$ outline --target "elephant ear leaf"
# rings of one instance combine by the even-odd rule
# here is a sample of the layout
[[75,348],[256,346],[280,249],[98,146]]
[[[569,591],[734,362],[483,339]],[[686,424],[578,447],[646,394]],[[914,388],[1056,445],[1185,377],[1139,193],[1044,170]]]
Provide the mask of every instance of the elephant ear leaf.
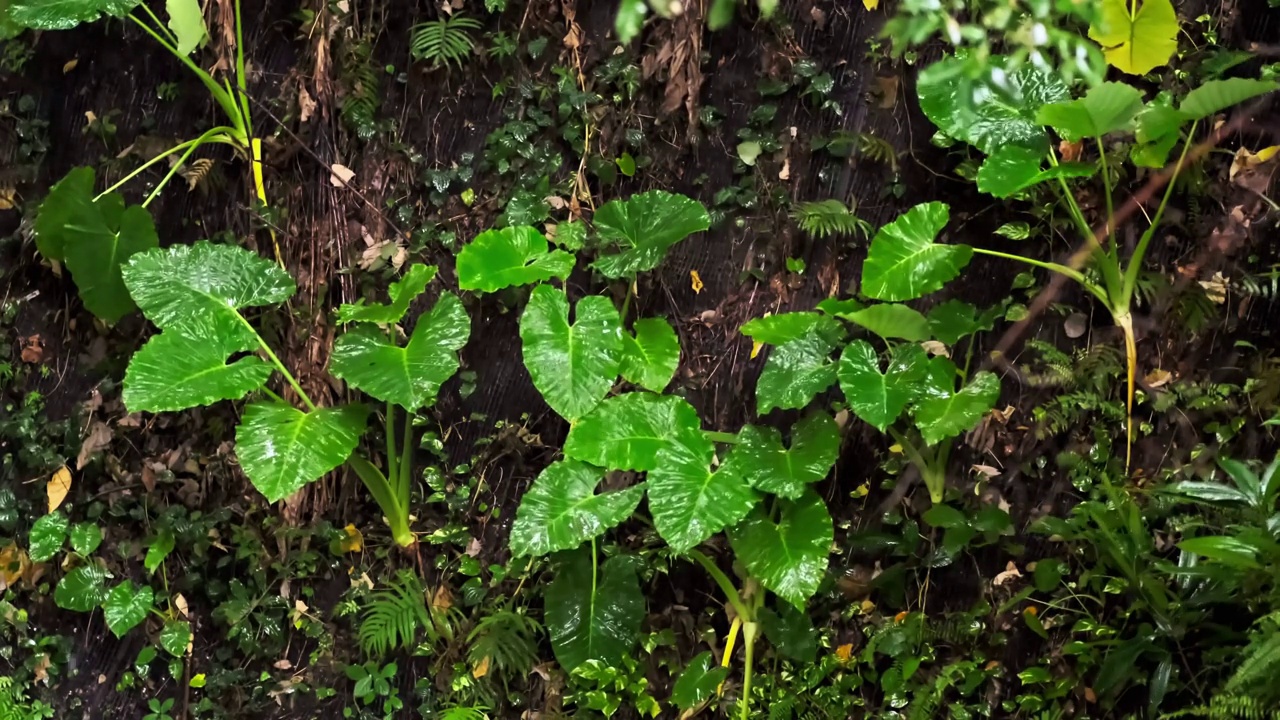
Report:
[[556,278],[563,279],[569,275],[575,263],[575,256],[562,250],[551,250],[547,239],[533,227],[519,226],[491,230],[481,233],[458,253],[456,269],[460,289],[491,293],[508,287],[532,284]]
[[630,517],[638,505],[644,493],[644,485],[640,484],[619,491],[596,494],[596,489],[606,471],[580,462],[570,460],[554,463],[542,472],[522,499],[510,535],[509,545],[514,556],[537,556],[559,551],[574,549]]
[[628,381],[653,392],[661,392],[671,381],[679,365],[680,355],[679,339],[669,323],[663,318],[642,318],[634,323],[634,335],[624,335],[622,360],[620,368],[622,374]]
[[842,352],[838,372],[840,384],[851,409],[859,418],[883,432],[898,418],[906,407],[918,394],[927,362],[924,351],[917,344],[903,344],[895,348],[886,371],[881,372],[878,352],[864,340],[855,340]]
[[280,402],[256,402],[247,405],[241,421],[236,430],[236,454],[249,480],[271,503],[286,498],[308,483],[318,479],[345,462],[354,450],[366,426],[367,410],[363,405],[350,405],[337,408],[320,408],[305,412]]
[[1107,62],[1126,74],[1143,75],[1158,67],[1165,65],[1176,50],[1179,25],[1176,13],[1170,0],[1144,0],[1136,13],[1132,12],[1133,3],[1128,0],[1102,0],[1097,19],[1089,28],[1088,36],[1102,47]]
[[922,111],[945,135],[964,141],[990,155],[1003,146],[1018,145],[1047,154],[1050,140],[1042,124],[1036,121],[1036,113],[1042,105],[1070,99],[1069,87],[1059,78],[1026,62],[1010,70],[1008,57],[996,56],[991,58],[978,78],[967,77],[967,60],[951,57],[934,63],[920,73],[917,90]]
[[759,579],[763,585],[794,606],[801,607],[816,591],[826,570],[834,534],[831,517],[823,500],[810,489],[795,501],[782,501],[779,522],[775,524],[762,509],[757,509],[743,522],[730,531],[729,538],[737,557],[754,577]]
[[414,263],[401,279],[391,285],[387,292],[392,302],[388,304],[371,303],[367,304],[344,304],[339,308],[337,316],[339,322],[344,323],[364,322],[388,325],[400,322],[413,300],[421,294],[437,273],[437,267]]
[[620,200],[614,200],[601,207],[594,216],[593,223],[601,239],[606,243],[615,243],[621,252],[602,256],[592,265],[607,278],[631,277],[638,273],[655,269],[665,256],[670,247],[695,233],[707,230],[710,226],[710,216],[702,204],[686,196],[655,190]]
[[931,202],[916,206],[879,230],[873,239],[863,267],[863,293],[870,297],[893,302],[915,299],[942,288],[945,283],[957,277],[972,257],[972,249],[966,245],[942,245],[934,241],[949,219],[949,208],[945,203]]
[[[994,405],[999,396],[1000,386],[998,377],[990,372],[983,371],[978,373],[959,391],[953,391],[948,387],[941,387],[936,383],[932,383],[915,405],[915,421],[925,444],[933,445],[972,429]],[[950,364],[945,358],[935,358],[933,363]]]
[[603,401],[596,408],[573,424],[564,445],[564,452],[567,457],[612,470],[652,471],[661,464],[660,451],[679,447],[688,455],[704,458],[708,466],[715,447],[701,432],[701,421],[696,410],[684,398],[643,392],[633,392],[614,396]]
[[84,22],[92,22],[104,15],[123,17],[140,4],[142,0],[13,0],[10,9],[10,16],[13,22],[24,27],[37,30],[60,30],[71,29]]
[[615,556],[601,564],[597,571],[590,548],[581,548],[562,557],[558,563],[556,577],[546,588],[546,622],[555,656],[567,673],[590,660],[598,660],[610,665],[618,664],[624,656],[632,651],[638,639],[645,608],[644,597],[641,593],[633,559],[626,556]]
[[612,387],[618,375],[623,355],[624,343],[620,316],[609,300],[601,296],[588,296],[578,301],[573,324],[569,320],[569,303],[564,291],[543,285],[533,289],[520,321],[523,360],[535,386],[552,409],[567,419],[576,420],[596,407]]
[[747,483],[758,490],[791,499],[798,498],[807,486],[825,478],[839,456],[840,436],[836,422],[826,413],[815,412],[796,423],[792,428],[789,447],[784,447],[780,433],[776,429],[751,425],[745,426],[739,434],[737,443],[727,463],[740,468]]

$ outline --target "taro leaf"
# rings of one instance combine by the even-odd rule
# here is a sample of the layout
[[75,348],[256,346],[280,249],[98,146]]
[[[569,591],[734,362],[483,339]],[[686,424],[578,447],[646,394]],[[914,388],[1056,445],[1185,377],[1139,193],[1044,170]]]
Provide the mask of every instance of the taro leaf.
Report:
[[160,566],[175,547],[175,538],[172,532],[164,529],[151,543],[144,558],[144,567],[148,573],[154,573]]
[[629,382],[654,392],[661,392],[670,382],[679,365],[680,353],[679,339],[669,323],[663,318],[643,318],[634,323],[634,336],[624,333],[621,373]]
[[1089,138],[1099,138],[1108,134],[1132,129],[1134,119],[1143,107],[1142,93],[1138,89],[1124,83],[1104,82],[1090,89],[1082,98],[1045,105],[1036,113],[1037,122],[1053,127],[1065,140],[1076,141]]
[[797,607],[803,607],[806,600],[814,594],[825,573],[834,536],[831,518],[823,499],[811,490],[807,490],[798,500],[781,502],[780,520],[776,525],[762,507],[757,509],[746,520],[729,531],[729,538],[737,558],[764,586]]
[[166,0],[166,10],[169,16],[168,26],[173,32],[177,39],[176,47],[178,54],[185,56],[191,53],[204,42],[207,36],[207,30],[199,0]]
[[570,672],[588,660],[599,660],[611,666],[619,665],[622,658],[632,651],[637,640],[644,613],[644,597],[640,591],[633,559],[625,556],[615,556],[602,563],[597,574],[593,569],[593,551],[589,548],[583,548],[560,557],[556,578],[545,589],[546,622],[555,656],[565,671]]
[[1178,108],[1187,120],[1197,120],[1207,118],[1221,111],[1252,98],[1280,89],[1280,85],[1275,82],[1241,78],[1207,81],[1187,94]]
[[774,408],[794,409],[806,407],[815,396],[829,388],[836,380],[836,367],[830,356],[838,343],[822,333],[815,333],[808,336],[788,342],[773,349],[758,380],[756,389],[757,413],[762,415]]
[[926,445],[932,445],[971,429],[994,405],[1000,393],[999,378],[990,372],[983,371],[978,373],[958,392],[928,393],[916,403],[915,422]]
[[615,31],[619,42],[625,45],[631,41],[640,32],[645,16],[648,11],[648,3],[644,0],[621,0],[615,22]]
[[456,267],[460,289],[493,292],[508,287],[537,283],[553,278],[564,279],[573,270],[575,256],[562,250],[551,250],[545,237],[533,227],[519,226],[486,231],[476,237],[458,253]]
[[42,516],[33,523],[29,538],[29,556],[31,561],[35,563],[43,563],[52,558],[63,546],[67,538],[69,522],[67,516],[56,510],[53,512]]
[[90,562],[71,571],[60,580],[54,591],[54,599],[57,606],[64,609],[80,612],[91,612],[99,606],[107,596],[105,581],[111,575],[100,562]]
[[92,167],[78,167],[73,169],[53,186],[40,206],[35,223],[36,247],[46,259],[64,261],[67,228],[82,218],[100,215],[100,209],[93,203],[95,172]]
[[1131,0],[1103,0],[1096,22],[1089,28],[1088,37],[1101,45],[1108,63],[1125,73],[1142,76],[1158,66],[1165,65],[1177,48],[1178,19],[1170,0],[1145,0],[1134,15],[1130,14]]
[[1131,150],[1131,158],[1135,164],[1143,167],[1160,168],[1166,164],[1169,153],[1178,140],[1181,127],[1189,120],[1182,112],[1172,107],[1172,99],[1168,93],[1162,93],[1144,107],[1135,120],[1137,142]]
[[928,321],[921,313],[905,305],[893,304],[877,304],[847,315],[847,319],[886,339],[898,338],[913,342],[922,342],[932,337]]
[[283,499],[342,464],[351,454],[365,428],[367,409],[362,405],[350,405],[338,408],[321,408],[305,412],[279,402],[255,402],[246,406],[242,419],[236,430],[236,454],[245,473],[256,488],[272,503]]
[[567,457],[614,470],[651,471],[660,465],[659,450],[680,446],[688,453],[698,457],[705,456],[708,464],[715,447],[701,432],[701,422],[695,409],[684,398],[641,392],[632,392],[605,399],[591,412],[573,424],[565,441],[563,451]]
[[1047,153],[1049,147],[1048,138],[1041,124],[1035,121],[1036,112],[1042,105],[1069,99],[1069,90],[1061,79],[1025,63],[1010,71],[1005,70],[1007,57],[992,57],[981,77],[971,81],[958,81],[966,60],[947,58],[931,65],[920,73],[917,89],[922,111],[945,135],[962,140],[978,148],[988,155],[1007,145],[1019,145]]
[[658,533],[676,552],[685,552],[721,530],[738,522],[756,505],[758,498],[742,476],[741,468],[726,464],[713,471],[710,467],[714,452],[714,447],[676,444],[672,443],[658,452],[658,465],[647,473],[648,506]]
[[767,638],[781,654],[792,659],[807,663],[815,663],[818,647],[817,633],[806,613],[789,604],[784,604],[776,612],[770,608],[762,608],[758,614],[759,622]]
[[640,484],[615,492],[595,494],[596,488],[606,471],[577,461],[568,460],[555,463],[544,469],[521,500],[510,535],[509,544],[513,556],[538,556],[558,551],[575,549],[583,543],[602,534],[631,516],[644,494],[644,485]]
[[62,30],[74,28],[81,23],[94,21],[104,14],[122,18],[142,0],[13,0],[10,10],[12,21],[27,28],[39,30]]
[[622,248],[622,252],[597,258],[593,266],[608,278],[630,277],[658,266],[670,247],[694,233],[707,230],[710,226],[710,218],[704,206],[691,198],[658,190],[654,190],[622,200],[613,200],[601,207],[595,214],[593,223],[602,241],[616,243]]
[[164,626],[159,636],[160,645],[171,655],[175,657],[181,657],[185,655],[192,638],[189,623],[184,621],[167,621]]
[[740,329],[741,333],[760,343],[774,345],[782,345],[791,341],[807,337],[817,332],[826,335],[838,334],[841,329],[839,323],[829,316],[815,312],[792,312],[756,318],[743,324]]
[[125,580],[110,591],[102,603],[105,623],[114,635],[119,638],[144,620],[152,607],[155,594],[150,586],[135,587],[131,581]]
[[70,543],[73,550],[80,555],[86,556],[92,553],[100,546],[103,539],[101,528],[95,522],[85,522],[76,524],[70,531]]
[[1098,171],[1095,163],[1061,163],[1046,169],[1041,169],[1043,154],[1020,146],[1006,146],[987,158],[980,167],[976,178],[978,189],[999,198],[1006,198],[1040,183],[1059,178],[1090,177]]
[[807,486],[825,478],[838,457],[841,439],[839,429],[833,419],[824,412],[819,411],[806,416],[792,427],[789,447],[784,447],[779,430],[772,428],[747,425],[739,433],[738,440],[727,463],[736,466],[748,484],[759,490],[792,499],[799,497]]
[[601,295],[584,297],[576,303],[573,325],[569,321],[569,303],[564,291],[543,285],[532,291],[520,321],[523,360],[534,384],[550,407],[567,420],[575,420],[590,412],[609,392],[617,378],[623,353],[623,334],[619,314],[610,301]]
[[343,304],[339,309],[337,315],[338,322],[343,323],[365,322],[388,325],[400,322],[413,300],[421,294],[437,273],[437,267],[418,263],[411,266],[402,278],[391,285],[388,289],[388,294],[391,300],[389,304],[372,303],[368,304]]
[[981,331],[990,330],[993,326],[992,320],[984,315],[980,315],[975,307],[963,301],[951,299],[936,306],[929,311],[927,316],[934,338],[948,346],[953,346],[963,338]]
[[889,301],[910,300],[938,290],[947,282],[956,277],[971,259],[972,249],[966,245],[940,245],[933,241],[949,220],[949,208],[945,203],[931,202],[917,205],[878,231],[872,242],[863,266],[862,291],[869,297]]
[[167,330],[153,337],[132,356],[125,375],[123,398],[126,408],[131,412],[143,411],[156,413],[209,405],[221,400],[235,400],[262,386],[272,374],[272,367],[257,356],[244,356],[229,364],[228,360],[233,354],[257,349],[258,344],[253,340],[221,332],[216,327],[196,326],[181,329]]
[[830,297],[819,302],[816,308],[826,314],[847,319],[848,315],[864,308],[863,304],[852,298],[841,299]]
[[700,706],[714,695],[727,676],[729,668],[715,665],[711,651],[704,651],[692,659],[676,681],[672,689],[671,700],[680,710],[685,711]]
[[856,340],[847,346],[841,355],[838,372],[840,384],[851,409],[859,418],[883,432],[899,417],[906,405],[917,397],[927,364],[924,351],[917,344],[903,344],[894,348],[887,371],[881,373],[879,355],[870,344],[862,340]]
[[407,345],[401,348],[389,340],[386,333],[370,325],[359,326],[343,334],[336,342],[331,359],[331,373],[356,388],[380,400],[397,404],[411,412],[434,403],[441,386],[456,373],[459,366],[457,351],[465,345],[470,335],[470,319],[458,298],[450,293],[444,293],[429,313],[419,317]]

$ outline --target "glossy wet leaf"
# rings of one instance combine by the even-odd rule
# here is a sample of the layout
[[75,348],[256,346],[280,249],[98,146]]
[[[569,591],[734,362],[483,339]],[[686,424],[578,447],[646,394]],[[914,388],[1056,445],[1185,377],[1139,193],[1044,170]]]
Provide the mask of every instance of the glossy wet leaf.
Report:
[[1036,116],[1037,121],[1054,128],[1064,139],[1074,141],[1105,136],[1111,133],[1132,130],[1136,115],[1143,109],[1142,92],[1126,83],[1106,82],[1089,89],[1082,98],[1049,104],[1040,108]]
[[169,17],[168,26],[173,32],[177,39],[176,48],[179,54],[185,56],[190,54],[203,43],[207,35],[207,30],[199,0],[166,0],[166,11]]
[[603,276],[611,278],[630,277],[656,268],[665,256],[670,247],[692,234],[707,230],[710,226],[710,218],[704,206],[692,198],[659,190],[655,190],[632,196],[625,200],[613,200],[603,206],[594,214],[593,223],[603,244],[617,244],[622,252],[600,256],[593,265]]
[[1092,163],[1063,163],[1042,169],[1043,154],[1018,146],[1007,146],[988,157],[979,168],[976,181],[979,190],[1000,198],[1006,198],[1041,183],[1062,178],[1090,177],[1097,172],[1098,166]]
[[981,331],[989,330],[994,326],[990,317],[980,316],[976,308],[968,303],[955,299],[950,299],[929,310],[927,317],[933,337],[948,346],[953,346],[963,338]]
[[1179,110],[1187,120],[1203,119],[1248,100],[1280,89],[1280,84],[1270,81],[1241,78],[1228,78],[1230,79],[1208,81],[1188,93],[1179,106]]
[[623,351],[620,369],[622,376],[631,383],[655,392],[660,392],[668,386],[679,365],[680,355],[679,339],[668,321],[662,318],[645,318],[634,321],[634,335],[623,334]]
[[916,206],[879,230],[873,239],[863,266],[863,293],[869,297],[889,301],[903,301],[917,298],[940,289],[944,284],[958,276],[971,259],[972,249],[966,245],[942,245],[934,241],[949,219],[949,208],[945,203],[931,202]]
[[826,571],[834,530],[826,505],[818,494],[810,490],[794,501],[781,500],[779,522],[775,524],[762,508],[756,510],[743,522],[730,530],[729,537],[738,561],[767,588],[799,608],[815,593]]
[[67,538],[69,523],[67,516],[59,511],[55,511],[40,517],[33,523],[28,539],[29,547],[28,552],[31,561],[35,563],[47,562],[62,548]]
[[391,303],[344,304],[339,307],[337,314],[338,323],[364,322],[390,325],[400,322],[414,300],[425,291],[426,287],[437,274],[437,267],[418,263],[411,266],[402,278],[391,284],[387,290]]
[[915,422],[926,445],[932,445],[972,429],[994,405],[1000,393],[1000,383],[997,376],[987,371],[980,371],[958,392],[939,392],[927,393],[915,403]]
[[97,608],[107,597],[106,579],[112,576],[100,562],[91,562],[72,570],[59,581],[54,591],[54,599],[57,606],[64,609],[80,612],[90,612]]
[[394,403],[412,412],[433,404],[442,385],[456,373],[459,366],[458,350],[465,346],[470,336],[471,322],[459,299],[451,293],[444,293],[429,313],[420,316],[406,345],[401,347],[391,341],[386,332],[371,325],[359,326],[343,334],[335,344],[330,363],[330,373],[354,387],[382,401]]
[[692,658],[672,687],[671,702],[683,711],[700,706],[712,697],[728,675],[728,668],[716,665],[711,652],[705,650]]
[[632,392],[605,399],[591,412],[572,425],[563,449],[567,457],[608,469],[650,471],[660,466],[659,452],[666,448],[678,446],[697,456],[707,455],[708,461],[715,448],[702,434],[701,421],[695,409],[684,398],[643,392]]
[[825,335],[838,334],[841,330],[839,323],[831,317],[817,312],[804,311],[770,315],[749,321],[741,326],[740,332],[756,342],[773,345],[780,345],[818,333]]
[[110,591],[102,603],[105,624],[117,638],[121,637],[144,620],[151,609],[154,601],[154,594],[152,588],[148,586],[135,587],[131,581],[125,580]]
[[130,358],[124,381],[123,401],[130,412],[146,411],[156,413],[209,405],[222,400],[235,400],[262,386],[273,372],[273,367],[256,355],[247,355],[228,363],[231,355],[257,349],[258,343],[235,332],[225,332],[214,326],[194,325],[184,328],[166,330],[152,338]]
[[509,545],[513,556],[538,556],[558,551],[574,549],[630,517],[643,497],[644,485],[640,484],[618,491],[597,494],[596,489],[605,474],[604,470],[576,461],[569,460],[555,463],[543,470],[521,500],[510,535]]
[[162,565],[164,561],[174,548],[176,541],[172,532],[164,529],[150,544],[144,559],[144,567],[148,573],[152,573]]
[[711,447],[672,444],[658,452],[658,464],[647,473],[648,507],[658,533],[672,549],[681,552],[689,550],[721,530],[738,522],[757,504],[759,498],[747,483],[739,468],[726,464],[714,470],[710,467],[714,451]]
[[83,22],[91,22],[105,15],[122,17],[139,4],[142,0],[12,0],[10,7],[10,16],[13,22],[28,28],[40,30],[63,30],[73,28]]
[[645,606],[636,575],[634,560],[625,556],[616,556],[601,562],[594,577],[591,548],[583,548],[559,557],[556,577],[545,590],[546,623],[555,657],[566,672],[570,672],[588,660],[599,660],[611,666],[619,665],[622,657],[632,652],[638,637]]
[[924,315],[906,305],[883,303],[870,306],[847,315],[847,319],[886,339],[901,339],[913,342],[921,342],[932,338],[930,326]]
[[101,544],[103,537],[101,529],[95,522],[79,523],[71,528],[69,536],[71,547],[77,553],[83,556],[87,556],[95,551]]
[[828,389],[836,380],[836,366],[830,355],[837,346],[837,340],[820,332],[782,344],[771,350],[756,385],[756,399],[757,413],[762,415],[774,408],[795,409],[806,407],[816,395]]
[[883,432],[899,417],[905,408],[919,393],[927,360],[924,352],[917,344],[903,344],[894,348],[887,369],[882,372],[879,355],[871,344],[862,340],[855,340],[846,347],[840,358],[838,374],[841,387],[851,409],[859,418]]
[[493,292],[507,287],[525,285],[546,281],[553,278],[564,279],[574,269],[575,256],[562,250],[550,248],[547,239],[533,227],[518,226],[485,231],[477,236],[458,253],[456,269],[460,288],[464,290],[477,290],[483,292]]
[[922,111],[945,134],[973,145],[988,155],[1007,145],[1019,145],[1046,153],[1049,148],[1048,137],[1042,125],[1035,120],[1036,113],[1042,105],[1069,99],[1069,90],[1061,79],[1024,62],[1011,71],[1005,69],[1007,57],[992,57],[982,75],[971,81],[962,81],[963,66],[968,60],[948,58],[932,64],[920,73],[917,90]]
[[576,303],[573,324],[569,320],[569,303],[564,291],[543,285],[533,289],[520,321],[523,360],[534,384],[550,407],[566,419],[576,420],[595,408],[614,385],[620,369],[623,352],[623,333],[619,314],[608,298],[596,295],[584,297]]
[[798,498],[807,486],[825,478],[838,458],[841,441],[839,429],[834,420],[824,412],[816,411],[800,420],[792,427],[789,444],[784,446],[780,432],[776,428],[747,425],[739,432],[738,440],[727,463],[737,468],[743,475],[746,482],[758,490],[787,498]]
[[367,410],[363,405],[351,405],[338,408],[320,408],[307,413],[279,402],[257,402],[247,405],[240,423],[236,430],[236,454],[245,473],[256,488],[272,503],[286,498],[308,483],[318,479],[345,462],[355,448],[366,424]]
[[1123,72],[1135,75],[1142,75],[1166,64],[1177,48],[1178,19],[1170,0],[1145,0],[1134,14],[1130,14],[1130,0],[1102,0],[1098,17],[1089,29],[1088,36],[1102,47],[1107,62]]
[[185,655],[188,646],[192,638],[189,623],[182,621],[171,621],[166,622],[159,636],[159,641],[162,648],[171,655],[175,657],[181,657]]
[[818,638],[817,633],[807,613],[797,609],[789,604],[783,604],[776,610],[766,607],[761,609],[758,616],[760,626],[769,642],[784,656],[801,662],[812,663],[817,660]]
[[1252,543],[1231,536],[1203,536],[1183,540],[1178,543],[1178,548],[1186,552],[1200,555],[1228,566],[1244,570],[1262,568],[1256,557],[1261,549]]

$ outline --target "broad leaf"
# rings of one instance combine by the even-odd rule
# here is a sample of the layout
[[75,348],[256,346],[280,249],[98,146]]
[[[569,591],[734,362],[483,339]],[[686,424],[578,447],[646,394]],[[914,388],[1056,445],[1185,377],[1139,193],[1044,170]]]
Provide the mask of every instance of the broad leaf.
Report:
[[694,233],[707,230],[710,226],[710,218],[704,206],[691,198],[658,190],[653,190],[622,200],[613,200],[601,207],[595,214],[593,222],[600,239],[606,243],[615,243],[623,250],[619,253],[600,257],[592,265],[607,278],[631,277],[640,272],[652,270],[658,266],[671,246]]
[[679,339],[669,323],[663,318],[644,318],[634,322],[634,335],[624,334],[621,373],[629,382],[654,392],[661,392],[669,384],[679,365],[680,355]]
[[806,416],[792,427],[789,447],[784,447],[780,432],[773,428],[747,425],[739,433],[738,440],[726,465],[734,465],[751,487],[787,498],[798,498],[809,484],[815,483],[825,478],[838,458],[841,440],[839,430],[833,419],[824,412],[819,411]]
[[95,561],[74,569],[60,580],[54,591],[54,599],[57,606],[64,609],[80,612],[90,612],[97,608],[107,597],[105,582],[111,575],[100,562]]
[[930,326],[924,315],[906,305],[892,304],[876,304],[861,310],[848,314],[847,319],[886,339],[898,338],[914,342],[921,342],[932,338]]
[[623,334],[619,314],[608,298],[596,295],[582,298],[576,305],[573,325],[569,321],[569,303],[564,291],[543,285],[533,289],[520,321],[523,360],[534,384],[550,407],[567,420],[575,420],[590,412],[609,392],[617,378],[623,354]]
[[873,239],[863,267],[863,293],[869,297],[889,301],[910,300],[938,290],[947,282],[956,277],[971,259],[972,249],[966,245],[939,245],[934,240],[949,219],[949,208],[945,203],[931,202],[916,206],[879,230]]
[[465,345],[470,335],[470,320],[458,297],[445,292],[430,312],[419,317],[407,345],[402,348],[392,342],[384,332],[371,325],[362,325],[343,334],[335,344],[330,363],[330,373],[356,388],[382,401],[394,403],[412,412],[434,403],[441,386],[455,374],[459,366],[457,351]]
[[947,58],[931,65],[920,73],[917,89],[922,111],[945,135],[962,140],[990,155],[1006,145],[1019,145],[1046,153],[1049,147],[1048,138],[1041,124],[1035,121],[1036,112],[1042,105],[1069,99],[1069,91],[1063,80],[1025,63],[1011,71],[1005,71],[1006,58],[997,56],[990,59],[987,68],[979,78],[967,81],[959,77],[966,60]]
[[1135,164],[1144,167],[1160,168],[1166,164],[1169,153],[1179,138],[1181,127],[1189,121],[1186,115],[1172,107],[1172,99],[1168,93],[1162,93],[1146,105],[1136,118],[1136,138],[1138,142],[1131,150],[1131,158]]
[[618,555],[602,563],[597,572],[593,572],[593,553],[589,547],[562,556],[557,566],[557,575],[545,590],[546,622],[555,656],[566,672],[570,672],[588,660],[599,660],[612,666],[620,664],[622,658],[631,652],[637,640],[644,613],[644,597],[641,593],[632,558]]
[[847,318],[848,315],[864,308],[863,304],[852,298],[839,299],[839,298],[830,297],[819,302],[816,308],[823,313],[836,317]]
[[1036,151],[1018,146],[1009,146],[988,157],[980,167],[976,178],[978,189],[999,198],[1006,198],[1043,182],[1060,178],[1090,177],[1096,173],[1098,166],[1093,163],[1063,163],[1041,170],[1041,164],[1044,156]]
[[695,409],[684,398],[634,391],[606,399],[591,412],[573,424],[565,441],[563,451],[567,457],[613,470],[652,471],[660,465],[659,451],[677,446],[697,457],[706,456],[708,465],[715,446],[702,434],[701,422]]
[[67,516],[56,510],[54,512],[41,516],[33,523],[29,538],[29,556],[31,561],[35,563],[42,563],[51,559],[63,546],[67,539],[69,523]]
[[811,489],[794,501],[781,501],[780,522],[775,524],[763,509],[758,509],[743,522],[730,530],[729,537],[737,558],[764,586],[797,607],[803,607],[808,598],[814,594],[825,573],[834,536],[832,521],[824,501]]
[[1249,495],[1237,488],[1215,482],[1183,481],[1170,484],[1164,487],[1165,492],[1193,500],[1211,503],[1232,504],[1237,504],[1248,507],[1252,502]]
[[95,551],[100,545],[103,539],[102,530],[96,522],[84,522],[76,525],[71,529],[69,537],[72,549],[77,553],[83,556],[87,556]]
[[644,0],[622,0],[619,6],[614,25],[618,41],[624,45],[630,42],[640,31],[643,24],[644,18],[648,11],[648,3]]
[[757,413],[762,415],[774,408],[795,409],[806,407],[816,395],[828,389],[836,380],[836,367],[830,356],[838,341],[820,332],[779,345],[771,351],[756,386]]
[[105,623],[114,635],[119,638],[144,620],[151,609],[154,601],[154,593],[150,586],[135,587],[131,581],[125,580],[112,589],[102,603]]
[[925,372],[926,358],[923,350],[916,344],[901,344],[893,350],[887,371],[881,373],[878,352],[864,340],[855,340],[846,347],[840,358],[838,374],[841,387],[851,409],[859,418],[883,432],[900,416],[907,404],[917,397]]
[[278,402],[256,402],[246,406],[242,419],[236,430],[236,454],[245,473],[256,488],[272,503],[286,498],[308,483],[320,478],[343,463],[351,454],[365,428],[367,409],[361,405],[351,405],[338,408],[321,408],[306,412]]
[[936,306],[929,311],[927,316],[933,337],[948,346],[953,346],[963,338],[978,332],[990,330],[993,326],[993,320],[985,313],[980,315],[974,306],[959,300],[951,299]]
[[42,30],[63,30],[73,28],[83,22],[91,22],[104,15],[122,17],[139,4],[142,0],[13,0],[10,10],[12,21],[27,28]]
[[[78,167],[73,169],[53,186],[40,206],[35,222],[35,235],[36,245],[41,255],[50,260],[64,261],[68,229],[82,218],[93,218],[101,214],[101,210],[93,201],[94,196],[95,170],[91,167]],[[117,202],[124,203],[116,194]]]
[[743,324],[739,331],[750,338],[756,342],[773,345],[780,345],[818,333],[829,336],[833,334],[838,334],[841,330],[839,323],[828,315],[808,311],[777,314],[754,319]]
[[185,655],[192,638],[189,623],[182,621],[167,621],[164,626],[159,636],[160,646],[174,657],[181,657]]
[[1130,14],[1131,0],[1102,0],[1099,16],[1089,29],[1088,36],[1102,47],[1105,58],[1111,65],[1128,74],[1141,75],[1166,64],[1177,48],[1178,19],[1170,0],[1144,0],[1135,14]]
[[513,556],[538,556],[558,551],[574,549],[630,517],[643,497],[644,485],[640,484],[615,492],[596,494],[595,490],[604,475],[604,470],[571,460],[553,463],[541,473],[521,500],[510,535],[509,544]]
[[1134,119],[1143,106],[1142,93],[1137,89],[1125,83],[1107,82],[1091,88],[1082,98],[1042,106],[1036,116],[1037,122],[1053,127],[1064,139],[1075,141],[1090,138],[1099,138],[1108,134],[1132,129]]
[[1187,120],[1197,120],[1206,118],[1242,102],[1280,89],[1280,84],[1270,81],[1239,78],[1207,81],[1187,94],[1178,108]]
[[648,507],[660,536],[677,552],[687,551],[721,530],[736,523],[744,517],[758,501],[757,495],[746,482],[739,467],[726,464],[713,471],[710,466],[715,452],[713,446],[672,443],[658,452],[658,465],[647,473]]
[[273,372],[272,366],[255,355],[247,355],[228,364],[228,359],[234,354],[258,349],[258,342],[209,326],[194,325],[189,327],[167,330],[153,337],[132,356],[125,375],[123,398],[126,408],[131,412],[143,411],[156,413],[209,405],[222,400],[235,400],[262,386]]
[[508,287],[539,283],[553,278],[564,279],[572,271],[575,261],[574,256],[562,250],[550,250],[547,239],[533,227],[519,226],[486,231],[476,237],[458,253],[456,267],[459,287],[464,290],[477,290],[483,292],[493,292]]
[[144,558],[144,567],[148,573],[154,573],[161,565],[175,547],[175,538],[172,532],[168,530],[163,530],[151,543]]
[[671,700],[680,710],[686,711],[701,705],[713,697],[728,675],[728,668],[716,665],[710,651],[704,651],[692,659],[676,681],[672,689]]
[[1177,544],[1181,550],[1203,556],[1231,567],[1242,569],[1258,569],[1263,566],[1255,558],[1260,549],[1253,544],[1234,537],[1226,536],[1202,536],[1183,540]]
[[166,10],[169,16],[168,26],[173,32],[177,39],[176,49],[180,55],[185,56],[190,54],[206,40],[207,30],[199,0],[166,0]]
[[975,374],[971,381],[958,392],[930,393],[918,400],[915,406],[915,422],[926,445],[933,445],[973,428],[994,405],[1000,393],[999,378],[990,372],[983,371]]
[[437,267],[420,264],[413,264],[401,279],[393,283],[388,289],[388,294],[391,300],[390,304],[370,303],[344,304],[338,309],[337,318],[340,323],[364,322],[388,325],[400,322],[413,300],[421,294],[437,273]]
[[805,663],[813,663],[817,660],[818,642],[818,635],[807,613],[790,604],[783,604],[777,612],[767,607],[761,608],[758,615],[759,623],[766,637],[781,655]]

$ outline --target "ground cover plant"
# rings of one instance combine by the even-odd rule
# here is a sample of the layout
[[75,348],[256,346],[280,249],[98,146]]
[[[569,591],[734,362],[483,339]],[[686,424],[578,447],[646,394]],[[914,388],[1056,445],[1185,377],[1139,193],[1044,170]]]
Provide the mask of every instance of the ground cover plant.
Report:
[[1258,718],[1275,716],[1280,633],[1275,571],[1280,555],[1280,367],[1275,348],[1278,131],[1277,10],[1264,1],[1225,8],[1165,0],[1064,3],[527,2],[0,0],[0,541],[0,718],[750,718]]

